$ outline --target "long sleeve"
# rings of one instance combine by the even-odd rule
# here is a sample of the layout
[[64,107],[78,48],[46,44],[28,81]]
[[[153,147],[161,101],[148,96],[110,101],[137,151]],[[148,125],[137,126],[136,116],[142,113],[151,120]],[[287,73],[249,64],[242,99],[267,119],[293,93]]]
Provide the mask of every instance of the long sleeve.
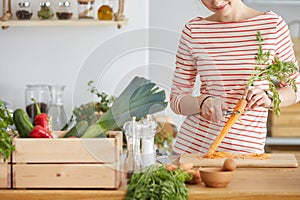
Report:
[[181,100],[184,96],[192,94],[194,85],[196,79],[197,73],[195,60],[192,54],[192,50],[190,46],[191,42],[191,30],[187,25],[183,28],[181,38],[179,42],[176,58],[176,66],[175,70],[171,89],[170,100],[170,105],[173,111],[178,114],[181,114],[180,103]]
[[[280,17],[278,19],[276,32],[275,34],[276,36],[276,40],[275,55],[282,61],[290,62],[288,61],[294,62],[297,67],[298,67],[298,63],[294,53],[292,40],[291,39],[289,30],[287,25],[284,20]],[[296,98],[296,102],[300,101],[300,77],[299,73],[295,73],[290,77],[296,80],[297,87]]]

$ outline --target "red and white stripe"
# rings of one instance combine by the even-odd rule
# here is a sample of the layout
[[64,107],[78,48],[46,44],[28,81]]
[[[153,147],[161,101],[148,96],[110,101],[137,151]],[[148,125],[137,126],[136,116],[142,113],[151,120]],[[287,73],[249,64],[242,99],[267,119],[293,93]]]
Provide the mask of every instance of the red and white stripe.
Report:
[[[244,93],[248,79],[253,71],[256,64],[255,58],[258,50],[258,43],[256,39],[257,32],[260,31],[264,41],[262,45],[263,50],[271,50],[270,63],[275,55],[283,61],[296,61],[288,28],[286,24],[281,17],[270,11],[259,16],[246,20],[235,22],[216,22],[208,21],[200,17],[195,18],[185,25],[182,31],[182,35],[179,44],[176,59],[176,66],[171,90],[170,101],[171,106],[176,114],[181,114],[180,105],[181,98],[185,95],[192,95],[196,78],[199,74],[201,80],[200,93],[217,97],[223,98],[227,104],[229,108],[233,108]],[[220,145],[217,151],[226,151],[235,153],[240,152],[249,153],[253,152],[258,153],[262,153],[264,149],[266,135],[267,109],[263,108],[257,108],[254,110],[245,112],[240,119],[231,129],[228,134]],[[198,114],[187,116],[181,127],[175,142],[173,150],[178,153],[206,152],[215,138],[220,132],[227,120],[220,123],[214,123],[205,119]],[[269,84],[265,81],[257,81],[254,86],[267,89]],[[295,74],[296,82],[300,91],[300,79],[299,74]],[[300,98],[297,93],[297,102]]]

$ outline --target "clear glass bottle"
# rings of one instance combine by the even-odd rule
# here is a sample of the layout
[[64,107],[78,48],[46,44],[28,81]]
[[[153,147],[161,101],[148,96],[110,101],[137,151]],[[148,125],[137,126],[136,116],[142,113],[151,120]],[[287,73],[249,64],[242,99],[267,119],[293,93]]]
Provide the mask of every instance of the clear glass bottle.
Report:
[[94,0],[78,0],[78,18],[81,19],[94,19]]
[[41,112],[46,113],[49,106],[50,98],[50,94],[49,87],[50,86],[41,84],[38,84],[34,85],[27,85],[27,87],[25,91],[25,99],[26,111],[28,114],[32,122],[34,122],[34,119],[37,113],[36,107],[32,99],[33,98],[36,100],[40,108]]
[[41,20],[47,19],[51,19],[54,15],[52,7],[50,2],[49,1],[45,1],[40,3],[40,8],[37,13],[39,19],[43,19]]
[[58,5],[59,6],[56,13],[57,18],[62,20],[66,20],[71,18],[73,14],[70,7],[70,2],[68,1],[60,1],[59,0]]
[[138,122],[136,122],[136,117],[133,117],[131,121],[124,123],[123,128],[125,131],[126,138],[127,144],[127,149],[125,161],[124,165],[125,179],[128,180],[134,172],[138,172],[139,171],[141,167],[140,146],[140,138],[141,124]]
[[18,5],[18,9],[16,11],[16,16],[18,20],[27,20],[31,19],[31,18],[33,14],[33,12],[31,10],[30,6],[30,2],[26,1],[24,2],[19,2]]
[[102,0],[103,3],[102,4],[98,10],[98,20],[112,20],[113,18],[113,10],[110,0]]
[[49,86],[51,99],[50,101],[50,105],[48,111],[48,116],[50,117],[51,125],[52,130],[56,131],[60,131],[66,124],[67,122],[67,118],[63,104],[63,95],[65,87],[66,86],[56,85],[52,85],[54,86]]

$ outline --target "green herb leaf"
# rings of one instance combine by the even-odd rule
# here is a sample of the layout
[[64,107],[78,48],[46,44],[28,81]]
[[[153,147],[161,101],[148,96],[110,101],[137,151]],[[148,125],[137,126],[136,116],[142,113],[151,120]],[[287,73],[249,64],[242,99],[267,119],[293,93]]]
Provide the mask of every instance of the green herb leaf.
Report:
[[6,161],[10,156],[13,151],[14,151],[15,147],[12,142],[13,140],[12,138],[16,136],[17,134],[14,130],[14,129],[9,128],[14,125],[12,117],[10,115],[9,111],[5,106],[3,101],[1,99],[0,101],[0,146],[0,155],[2,155],[3,160]]
[[183,170],[184,169],[178,168],[177,170],[169,171],[166,169],[165,165],[159,164],[155,164],[157,165],[152,165],[146,168],[141,172],[134,173],[131,177],[127,186],[126,197],[127,200],[143,199],[148,200],[148,199],[161,200],[183,200],[187,199],[188,195],[188,190],[184,182],[192,179],[192,175]]
[[298,71],[297,66],[292,62],[286,62],[282,61],[277,57],[275,55],[273,62],[269,64],[270,56],[270,50],[264,52],[262,48],[262,44],[264,40],[262,37],[260,32],[257,32],[256,38],[258,42],[258,52],[256,58],[256,62],[257,66],[254,67],[254,71],[249,80],[246,86],[252,86],[255,81],[262,80],[267,80],[269,83],[269,90],[273,93],[274,107],[273,109],[276,116],[280,116],[280,105],[281,101],[277,89],[277,85],[276,81],[287,85],[291,86],[296,93],[297,89],[296,83],[294,79],[290,78],[290,76]]

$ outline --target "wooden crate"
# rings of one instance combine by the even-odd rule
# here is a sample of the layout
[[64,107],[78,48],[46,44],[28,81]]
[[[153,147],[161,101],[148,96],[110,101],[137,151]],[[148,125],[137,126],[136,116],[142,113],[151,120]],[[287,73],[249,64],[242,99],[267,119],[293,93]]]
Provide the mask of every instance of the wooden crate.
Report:
[[101,188],[114,189],[120,186],[122,173],[120,168],[122,149],[122,131],[115,132],[111,131],[110,138],[69,138],[47,139],[39,139],[19,138],[14,140],[16,149],[13,155],[12,163],[13,173],[13,188]]
[[272,112],[270,118],[270,122],[271,136],[274,137],[300,137],[300,103],[298,103],[291,106],[281,108],[281,113],[279,117],[276,117]]
[[0,188],[10,188],[11,186],[11,161],[10,159],[5,162],[3,160],[1,156],[0,157]]

